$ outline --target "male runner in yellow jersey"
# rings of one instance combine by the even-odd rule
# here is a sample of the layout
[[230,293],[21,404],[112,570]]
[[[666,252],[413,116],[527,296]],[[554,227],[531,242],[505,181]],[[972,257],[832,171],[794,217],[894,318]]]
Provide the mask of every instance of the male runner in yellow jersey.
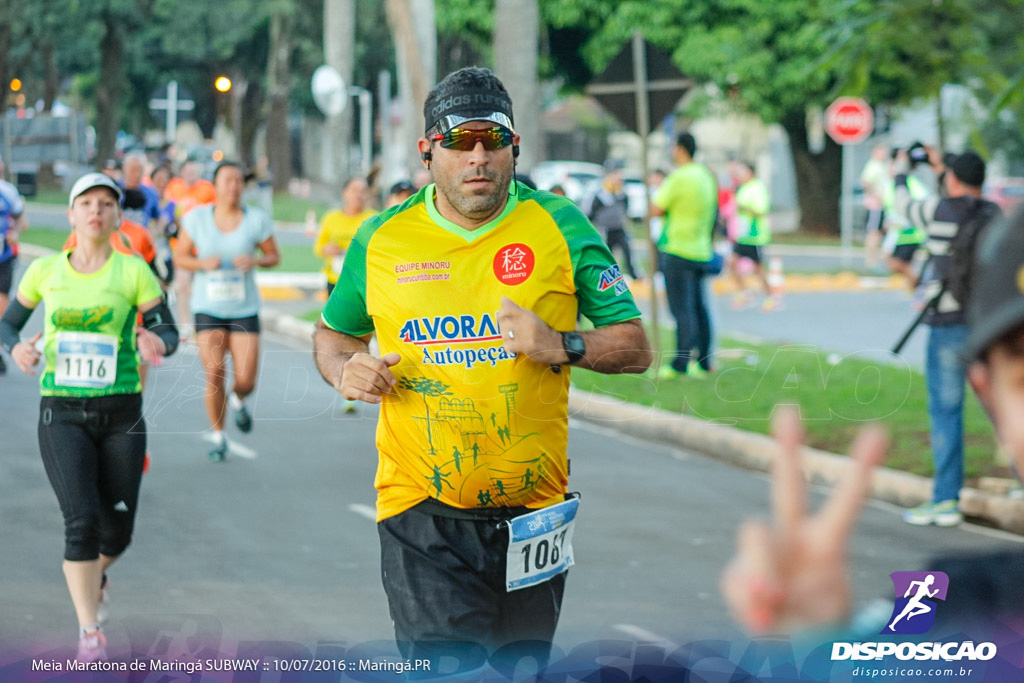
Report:
[[[424,106],[426,131],[418,149],[434,180],[406,202],[367,221],[356,234],[315,335],[315,358],[322,375],[346,398],[382,404],[378,430],[377,513],[384,583],[400,649],[406,658],[435,660],[452,653],[465,665],[512,642],[492,663],[521,645],[543,665],[549,654],[571,555],[571,528],[578,500],[569,496],[567,455],[569,364],[607,373],[643,372],[653,359],[639,314],[616,262],[595,229],[570,200],[512,182],[519,136],[514,133],[511,99],[503,85],[488,69],[464,68],[449,75],[431,91]],[[576,332],[577,311],[594,323],[595,330]],[[368,340],[375,332],[383,357],[368,355]]]

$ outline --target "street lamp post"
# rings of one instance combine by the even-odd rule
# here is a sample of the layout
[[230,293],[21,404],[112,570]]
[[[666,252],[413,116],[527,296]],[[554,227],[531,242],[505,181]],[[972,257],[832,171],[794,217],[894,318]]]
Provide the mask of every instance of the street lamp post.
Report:
[[234,157],[245,164],[249,162],[244,157],[242,146],[242,100],[246,94],[248,82],[236,72],[234,79],[224,75],[215,78],[214,87],[218,92],[229,96],[227,114],[230,118],[230,125],[234,141]]
[[357,86],[348,86],[335,68],[323,64],[314,71],[311,83],[312,96],[318,107],[327,116],[337,116],[346,108],[348,97],[357,97],[360,105],[360,140],[361,170],[364,175],[369,175],[372,163],[372,93],[367,89]]
[[369,174],[372,163],[372,93],[367,89],[357,86],[350,86],[349,91],[350,95],[358,97],[360,109],[360,143],[361,171],[364,176]]

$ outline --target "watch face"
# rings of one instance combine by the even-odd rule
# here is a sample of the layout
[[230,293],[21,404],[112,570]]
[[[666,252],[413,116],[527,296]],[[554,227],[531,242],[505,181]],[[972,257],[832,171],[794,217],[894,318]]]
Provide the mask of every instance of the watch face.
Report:
[[563,334],[563,346],[569,357],[569,363],[576,362],[584,357],[586,349],[584,341],[581,335],[575,332],[568,332]]

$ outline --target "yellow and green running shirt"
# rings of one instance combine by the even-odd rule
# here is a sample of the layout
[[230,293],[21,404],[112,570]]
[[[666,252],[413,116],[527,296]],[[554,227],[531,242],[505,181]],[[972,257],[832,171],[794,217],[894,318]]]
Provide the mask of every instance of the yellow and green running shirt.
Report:
[[156,278],[143,259],[114,251],[106,263],[95,273],[83,274],[72,269],[68,259],[69,250],[32,261],[20,282],[18,292],[21,298],[35,306],[42,300],[45,307],[44,352],[46,367],[40,378],[41,395],[48,396],[90,397],[141,392],[138,372],[135,331],[137,307],[161,297],[161,288]]
[[578,311],[599,327],[639,318],[639,313],[618,266],[598,233],[571,200],[518,185],[503,212],[489,223],[470,232],[442,218],[434,204],[434,186],[430,184],[404,203],[364,223],[349,248],[342,274],[321,315],[326,327],[357,337],[376,332],[381,354],[398,353],[402,358],[392,369],[398,384],[383,399],[376,437],[379,459],[376,479],[378,520],[391,517],[431,497],[458,508],[501,506],[544,507],[564,500],[568,484],[567,448],[569,367],[557,371],[504,349],[496,318],[502,296],[534,312],[557,331],[575,330]]
[[[344,258],[344,253],[349,247],[350,242],[360,225],[367,219],[375,215],[375,211],[367,210],[353,216],[348,215],[341,210],[335,210],[325,214],[322,220],[321,228],[314,242],[314,252],[317,257],[324,259],[325,264],[322,270],[327,279],[328,283],[336,284]],[[324,253],[324,248],[330,243],[342,249],[342,256],[330,256]]]

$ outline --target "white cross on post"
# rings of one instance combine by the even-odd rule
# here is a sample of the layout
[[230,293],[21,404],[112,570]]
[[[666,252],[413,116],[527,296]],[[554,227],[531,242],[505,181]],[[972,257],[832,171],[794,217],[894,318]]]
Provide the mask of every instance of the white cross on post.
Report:
[[150,109],[166,111],[166,124],[165,133],[167,142],[174,142],[177,125],[178,111],[188,112],[193,110],[196,102],[186,99],[178,100],[178,82],[172,79],[168,84],[166,98],[154,98],[149,101]]

